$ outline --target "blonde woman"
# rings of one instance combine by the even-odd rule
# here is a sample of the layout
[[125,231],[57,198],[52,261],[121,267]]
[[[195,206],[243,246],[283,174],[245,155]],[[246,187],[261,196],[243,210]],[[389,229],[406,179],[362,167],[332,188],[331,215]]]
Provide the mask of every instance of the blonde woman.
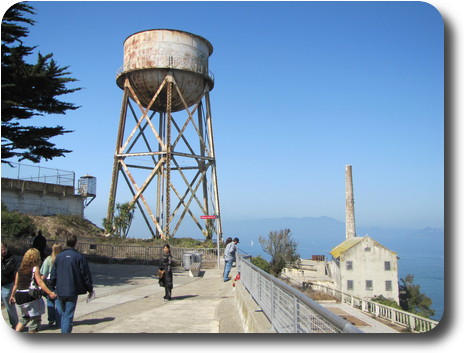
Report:
[[15,303],[19,306],[21,316],[15,330],[21,332],[29,323],[29,333],[36,333],[40,326],[41,320],[41,316],[45,311],[45,305],[42,298],[35,299],[30,296],[28,290],[33,275],[38,286],[52,299],[56,298],[56,294],[51,291],[45,284],[42,279],[40,272],[41,255],[37,249],[31,247],[25,254],[15,277],[15,283],[13,287],[9,302],[11,303]]
[[[43,279],[50,290],[54,290],[49,281],[51,272],[55,259],[58,254],[62,252],[62,245],[56,242],[52,247],[52,254],[46,258],[41,268],[42,279]],[[56,300],[48,298],[47,300],[48,325],[51,327],[55,325],[60,328],[61,322],[61,318],[57,309],[56,308]]]

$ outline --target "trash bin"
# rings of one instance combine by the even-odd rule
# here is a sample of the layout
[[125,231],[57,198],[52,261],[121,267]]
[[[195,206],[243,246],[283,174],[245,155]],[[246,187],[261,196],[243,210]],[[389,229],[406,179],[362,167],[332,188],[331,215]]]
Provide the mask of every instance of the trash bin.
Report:
[[183,264],[184,270],[189,270],[190,266],[194,262],[194,254],[191,252],[185,252],[183,255]]
[[192,262],[202,262],[202,253],[198,252],[194,252],[193,255],[194,261]]

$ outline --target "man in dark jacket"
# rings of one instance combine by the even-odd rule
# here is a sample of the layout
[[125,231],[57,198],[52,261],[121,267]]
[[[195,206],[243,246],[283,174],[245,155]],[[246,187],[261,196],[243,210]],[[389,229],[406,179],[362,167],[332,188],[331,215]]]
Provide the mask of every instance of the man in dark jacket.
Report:
[[44,261],[45,259],[45,253],[47,241],[45,237],[42,235],[42,231],[40,229],[37,234],[34,238],[32,242],[32,248],[37,248],[35,249],[39,250],[41,257],[41,261]]
[[11,327],[14,329],[18,323],[18,317],[16,309],[15,304],[10,304],[9,300],[14,283],[17,266],[17,262],[8,249],[6,244],[2,240],[1,245],[1,283],[2,301],[5,306],[6,307]]
[[86,258],[75,249],[77,238],[74,234],[67,238],[67,247],[61,253],[57,255],[52,268],[50,280],[52,285],[55,285],[55,292],[57,295],[57,311],[59,316],[61,316],[61,333],[71,333],[74,314],[77,303],[78,295],[87,293],[91,294],[93,290],[92,276]]

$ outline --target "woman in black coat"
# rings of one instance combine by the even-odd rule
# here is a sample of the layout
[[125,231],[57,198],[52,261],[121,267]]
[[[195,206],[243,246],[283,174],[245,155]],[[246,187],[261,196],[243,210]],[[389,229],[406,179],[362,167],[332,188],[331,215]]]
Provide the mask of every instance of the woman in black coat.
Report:
[[172,262],[172,258],[169,244],[165,244],[163,247],[162,267],[159,269],[163,271],[163,273],[161,280],[165,289],[165,296],[163,297],[165,301],[171,300],[171,297],[173,285]]

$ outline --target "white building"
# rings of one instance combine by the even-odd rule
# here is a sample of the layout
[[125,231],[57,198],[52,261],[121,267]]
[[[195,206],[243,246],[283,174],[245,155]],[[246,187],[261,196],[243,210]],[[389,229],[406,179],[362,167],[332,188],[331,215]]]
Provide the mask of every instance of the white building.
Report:
[[397,253],[390,250],[368,236],[360,237],[354,237],[349,238],[334,248],[330,253],[333,257],[333,261],[329,262],[331,277],[334,282],[336,288],[347,294],[366,299],[381,295],[387,299],[391,299],[399,303],[398,268]]
[[342,292],[359,298],[368,300],[376,296],[381,296],[399,303],[398,267],[397,254],[368,236],[362,237],[356,236],[353,184],[352,177],[352,167],[348,164],[345,168],[346,202],[346,240],[331,250],[333,261],[325,262],[311,261],[307,260],[306,268],[294,269],[285,269],[282,274],[300,282],[316,282],[333,287]]

